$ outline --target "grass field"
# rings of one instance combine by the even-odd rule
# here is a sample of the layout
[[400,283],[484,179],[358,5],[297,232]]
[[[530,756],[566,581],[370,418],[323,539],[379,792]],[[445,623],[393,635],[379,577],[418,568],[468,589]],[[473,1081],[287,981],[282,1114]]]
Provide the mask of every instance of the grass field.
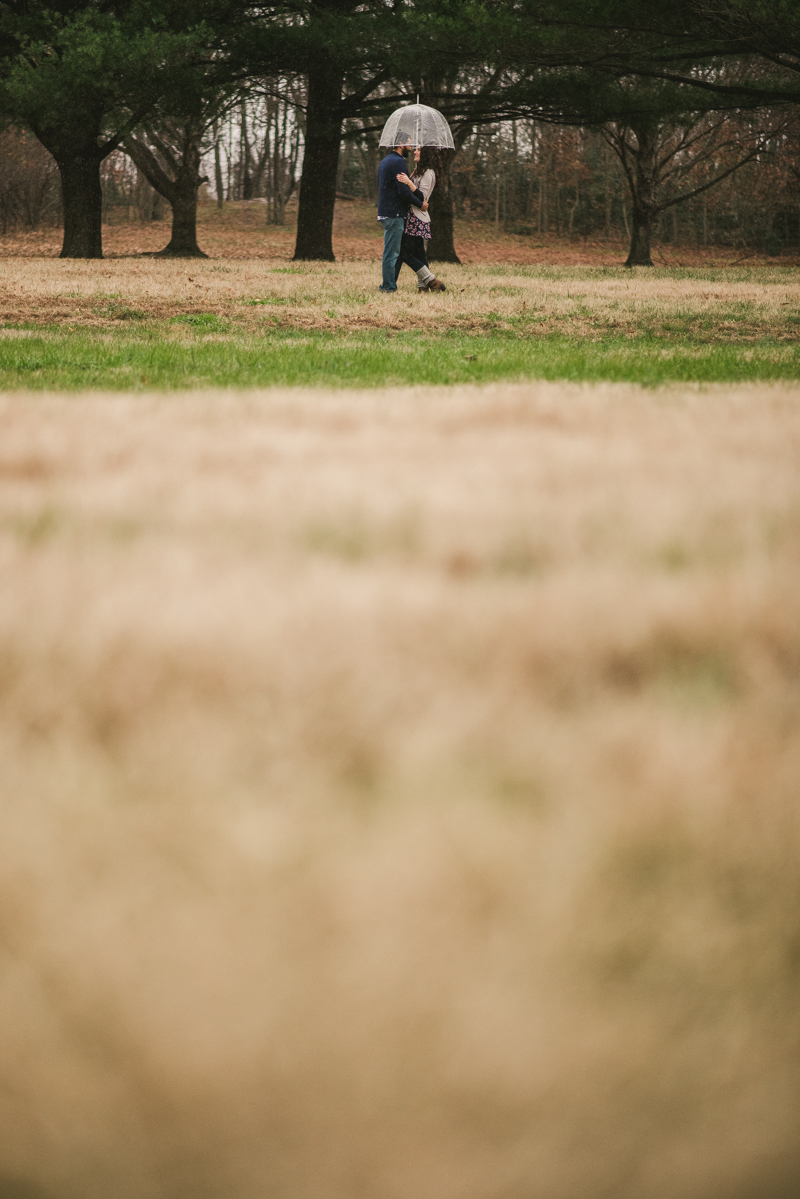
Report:
[[483,265],[439,268],[450,289],[443,295],[417,295],[415,277],[407,272],[400,292],[389,297],[378,294],[378,263],[297,264],[254,261],[163,262],[144,259],[86,262],[17,259],[0,262],[0,387],[144,390],[206,386],[441,384],[533,378],[640,382],[644,383],[795,379],[800,377],[800,292],[793,267],[626,271],[622,268]]
[[305,1196],[416,1199],[791,1199],[798,1190],[800,902],[800,391],[786,385],[661,389],[543,384],[452,389],[187,392],[178,396],[8,394],[0,404],[0,790],[5,798],[2,889],[2,1194],[37,1199]]
[[4,803],[0,883],[0,1199],[666,1199],[795,1199],[800,1190],[800,619],[800,291],[791,265],[693,265],[625,273],[605,247],[574,247],[554,264],[550,245],[461,229],[464,266],[442,267],[447,293],[418,296],[409,273],[393,298],[377,294],[379,238],[362,210],[337,217],[337,264],[291,264],[291,229],[265,230],[254,209],[202,217],[209,261],[167,262],[134,255],[164,243],[164,227],[107,229],[113,259],[59,262],[45,233],[0,245],[23,256],[0,258],[0,795]]

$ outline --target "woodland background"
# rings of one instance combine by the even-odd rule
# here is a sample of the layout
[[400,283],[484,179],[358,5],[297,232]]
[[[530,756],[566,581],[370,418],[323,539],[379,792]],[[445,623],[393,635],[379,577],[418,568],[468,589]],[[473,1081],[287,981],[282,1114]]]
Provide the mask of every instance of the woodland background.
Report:
[[[631,203],[624,172],[601,129],[512,120],[480,126],[469,135],[452,165],[452,193],[455,215],[517,234],[534,236],[549,233],[574,241],[630,239]],[[226,201],[263,200],[265,224],[284,225],[288,208],[294,217],[302,164],[305,87],[302,80],[274,79],[235,105],[204,141],[204,167],[209,179],[200,189],[199,203],[222,205]],[[653,236],[659,245],[752,250],[772,257],[800,250],[800,128],[787,132],[771,156],[747,164],[709,191],[659,214]],[[29,131],[8,126],[0,135],[0,230],[3,234],[62,224],[61,194],[55,161]],[[170,206],[123,151],[115,151],[102,163],[103,220],[109,223],[166,221]],[[337,176],[337,195],[376,204],[376,168],[381,156],[378,132],[364,132],[362,122],[350,121],[345,131]],[[743,119],[732,114],[725,119],[729,131],[735,134]]]
[[774,255],[800,246],[800,204],[796,195],[800,161],[800,12],[794,0],[682,0],[665,10],[634,0],[293,0],[275,4],[238,0],[80,0],[0,2],[0,228],[3,232],[63,221],[62,257],[102,257],[102,219],[151,222],[172,211],[172,234],[163,256],[202,256],[196,232],[197,202],[264,201],[266,223],[284,224],[288,205],[297,204],[296,260],[333,260],[331,235],[336,197],[374,202],[379,133],[390,111],[417,98],[444,111],[451,123],[456,148],[445,157],[432,203],[434,259],[458,262],[453,240],[453,216],[486,222],[521,235],[554,233],[571,239],[629,238],[628,265],[652,265],[651,243],[722,246]]

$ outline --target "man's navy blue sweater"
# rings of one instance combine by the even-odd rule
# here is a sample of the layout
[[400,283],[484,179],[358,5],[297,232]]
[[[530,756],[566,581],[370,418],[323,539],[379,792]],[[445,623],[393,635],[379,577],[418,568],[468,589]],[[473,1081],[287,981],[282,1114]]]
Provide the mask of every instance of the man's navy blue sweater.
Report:
[[413,203],[420,208],[424,202],[424,196],[420,190],[412,191],[407,185],[398,183],[396,177],[399,173],[407,173],[407,165],[403,156],[393,150],[379,163],[378,172],[379,193],[378,200],[378,218],[405,217],[407,210]]

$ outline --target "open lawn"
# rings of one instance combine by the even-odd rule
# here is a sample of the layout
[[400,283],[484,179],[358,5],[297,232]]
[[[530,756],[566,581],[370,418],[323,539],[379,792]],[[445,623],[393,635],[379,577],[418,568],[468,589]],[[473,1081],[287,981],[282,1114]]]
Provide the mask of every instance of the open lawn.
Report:
[[[32,1199],[319,1197],[323,1199],[792,1199],[798,1192],[800,913],[800,390],[784,385],[658,388],[538,383],[477,388],[66,395],[17,393],[0,398],[0,785],[2,796],[2,1193]],[[398,299],[369,313],[345,272],[261,273],[256,267],[37,263],[12,277],[40,297],[45,345],[71,344],[70,321],[90,323],[96,346],[146,345],[150,329],[175,350],[255,343],[265,316],[248,299],[274,297],[279,321],[309,321],[309,339],[360,320],[467,322],[480,344],[491,304],[515,334],[525,296],[577,330],[611,318],[636,335],[639,321],[708,320],[697,344],[741,313],[736,330],[764,330],[788,354],[793,290],[788,278],[719,280],[472,271],[465,296]],[[195,308],[241,330],[209,333],[171,320],[197,285]],[[149,309],[140,334],[115,333],[114,305]],[[313,287],[346,290],[333,317],[320,310]]]
[[380,295],[378,262],[295,263],[258,260],[167,261],[135,258],[91,262],[20,258],[0,260],[0,387],[137,389],[288,384],[365,385],[412,382],[434,384],[532,378],[636,381],[640,382],[791,379],[800,377],[800,291],[795,267],[727,268],[704,267],[627,271],[621,267],[484,265],[438,267],[449,288],[445,294],[417,294],[415,277],[406,268],[397,295]]

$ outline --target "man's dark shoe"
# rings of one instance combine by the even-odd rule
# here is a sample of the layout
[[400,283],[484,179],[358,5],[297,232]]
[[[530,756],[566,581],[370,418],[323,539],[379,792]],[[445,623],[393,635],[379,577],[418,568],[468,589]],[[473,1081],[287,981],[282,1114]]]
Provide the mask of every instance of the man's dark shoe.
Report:
[[397,288],[387,288],[380,284],[377,289],[385,294],[394,294],[397,290]]
[[446,285],[440,280],[434,277],[433,279],[428,282],[426,291],[434,292],[444,292],[446,289]]

